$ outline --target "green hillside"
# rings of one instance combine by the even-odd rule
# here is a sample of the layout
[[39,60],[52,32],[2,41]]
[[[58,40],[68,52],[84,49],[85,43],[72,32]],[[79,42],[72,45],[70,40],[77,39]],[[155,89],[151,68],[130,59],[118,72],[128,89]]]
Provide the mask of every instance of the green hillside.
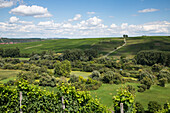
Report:
[[[13,48],[18,47],[21,51],[21,53],[30,53],[32,52],[39,53],[43,51],[51,50],[57,52],[62,52],[67,49],[91,49],[91,48],[99,50],[100,53],[105,54],[106,54],[124,43],[123,38],[88,38],[86,39],[59,39],[45,40],[41,41],[24,43],[14,44],[10,44],[0,45],[0,48]],[[112,56],[120,56],[122,55],[133,56],[138,52],[142,50],[153,50],[170,51],[170,36],[143,36],[141,37],[129,37],[126,39],[127,43],[126,45],[118,50],[111,54],[109,55]]]
[[16,44],[12,44],[0,45],[0,48],[13,48],[18,47],[21,51],[21,53],[29,53],[34,52],[39,53],[43,51],[50,50],[52,50],[56,52],[61,52],[67,49],[88,49],[93,48],[102,50],[99,52],[102,53],[106,53],[112,50],[116,47],[122,44],[123,44],[123,38],[91,38],[87,39],[64,39],[54,40],[47,40],[35,42],[24,43]]
[[111,56],[115,55],[114,56],[128,55],[126,56],[130,55],[134,56],[136,53],[142,50],[155,50],[166,51],[170,51],[170,36],[145,36],[141,37],[129,37],[126,39],[127,43],[124,47],[113,53],[112,52]]

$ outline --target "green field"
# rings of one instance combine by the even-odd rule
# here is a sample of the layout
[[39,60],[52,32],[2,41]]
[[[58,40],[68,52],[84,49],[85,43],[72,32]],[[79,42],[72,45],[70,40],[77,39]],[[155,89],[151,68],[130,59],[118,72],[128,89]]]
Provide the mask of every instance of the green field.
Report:
[[71,74],[72,76],[73,74],[77,76],[81,76],[86,79],[87,79],[90,74],[91,76],[91,72],[86,72],[76,71],[72,71]]
[[125,40],[127,40],[127,44],[122,48],[115,52],[110,55],[111,56],[119,56],[124,55],[129,56],[133,56],[138,52],[142,50],[155,50],[166,51],[170,51],[170,36],[144,36],[142,37],[129,37]]
[[[136,101],[140,102],[144,107],[146,109],[147,109],[147,105],[149,101],[156,101],[162,105],[166,103],[166,102],[170,102],[170,84],[166,84],[166,87],[162,87],[155,85],[153,86],[148,90],[142,93],[136,92]],[[99,98],[101,103],[111,108],[112,108],[113,105],[112,98],[115,94],[116,96],[117,90],[118,89],[123,86],[130,85],[131,85],[137,89],[137,85],[138,87],[139,83],[125,83],[127,84],[114,85],[116,84],[109,85],[111,84],[103,84],[98,90],[90,91],[92,96],[95,97]]]
[[[35,42],[24,43],[14,44],[10,44],[0,45],[0,48],[13,48],[18,47],[21,51],[21,53],[33,53],[31,52],[39,53],[43,51],[51,50],[57,52],[61,52],[67,49],[88,49],[95,48],[101,50],[101,51],[99,52],[104,54],[112,50],[116,47],[120,45],[119,44],[123,43],[123,38],[90,38],[88,39],[61,39],[47,40]],[[109,43],[110,42],[112,43]]]
[[[112,50],[116,47],[121,46],[123,42],[123,38],[88,38],[86,39],[60,39],[46,40],[34,42],[25,43],[13,44],[0,45],[0,48],[13,48],[18,47],[21,51],[21,53],[33,53],[31,52],[39,53],[43,51],[51,50],[57,52],[62,52],[67,49],[88,49],[95,48],[101,51],[100,52],[100,53],[105,54]],[[117,51],[111,54],[110,56],[120,56],[122,55],[133,56],[138,52],[142,50],[153,50],[170,51],[170,37],[168,36],[144,36],[140,37],[128,37],[126,46],[123,47]]]
[[0,69],[0,82],[5,83],[9,81],[10,80],[14,80],[15,79],[17,74],[22,71],[18,70],[4,70]]

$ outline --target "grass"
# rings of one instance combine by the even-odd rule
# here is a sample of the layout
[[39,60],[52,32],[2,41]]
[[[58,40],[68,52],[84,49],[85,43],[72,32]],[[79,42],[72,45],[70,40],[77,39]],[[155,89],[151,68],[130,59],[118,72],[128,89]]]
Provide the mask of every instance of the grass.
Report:
[[[116,47],[124,40],[121,38],[90,38],[86,39],[67,39],[51,40],[47,40],[34,42],[24,43],[14,44],[10,44],[0,45],[0,48],[13,48],[18,47],[21,51],[21,53],[33,53],[31,52],[39,53],[43,51],[47,51],[50,50],[54,51],[58,53],[62,52],[67,49],[87,49],[96,48],[100,48],[100,53],[106,53],[112,50],[116,45]],[[105,44],[109,42],[112,42],[108,44]]]
[[71,74],[72,76],[73,74],[77,76],[81,76],[86,79],[87,79],[90,74],[91,76],[91,72],[86,72],[76,71],[72,71]]
[[145,36],[141,37],[131,37],[127,38],[127,44],[122,48],[115,52],[110,55],[111,56],[119,56],[124,55],[132,57],[138,52],[142,50],[155,50],[166,51],[170,51],[170,37],[168,36]]
[[[166,102],[170,102],[170,95],[169,97],[170,91],[170,84],[166,84],[166,87],[162,87],[154,85],[155,86],[153,86],[148,90],[142,93],[137,92],[136,95],[136,101],[140,102],[144,107],[146,109],[147,109],[147,105],[149,101],[156,101],[160,104],[162,105],[166,103]],[[112,98],[115,94],[116,96],[117,90],[118,89],[123,86],[130,85],[131,85],[137,89],[137,85],[138,87],[139,83],[127,83],[123,85],[122,84],[118,85],[112,84],[113,85],[108,84],[104,84],[97,90],[90,91],[92,96],[95,97],[99,98],[101,103],[109,107],[110,108],[112,108],[113,105]]]
[[6,70],[0,69],[0,81],[1,83],[5,83],[9,81],[10,80],[14,80],[19,72],[22,72],[19,70]]

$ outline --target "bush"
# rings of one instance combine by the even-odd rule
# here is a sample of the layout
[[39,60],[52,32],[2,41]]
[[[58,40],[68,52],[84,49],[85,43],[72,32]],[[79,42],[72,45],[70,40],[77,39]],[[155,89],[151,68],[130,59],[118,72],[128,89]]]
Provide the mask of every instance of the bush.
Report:
[[118,73],[116,73],[112,71],[109,71],[105,73],[104,74],[102,81],[105,83],[110,83],[113,84],[111,83],[118,84],[123,82],[121,75]]
[[150,113],[154,113],[159,110],[161,109],[161,105],[156,102],[157,101],[149,101],[148,106],[148,110]]
[[72,83],[79,82],[79,77],[75,75],[71,75],[69,81],[67,82]]
[[139,86],[138,92],[144,92],[147,88],[147,86],[143,84],[144,85]]
[[57,82],[56,78],[52,76],[50,76],[46,73],[44,73],[40,75],[40,80],[39,78],[40,82],[39,80],[39,86],[48,86],[55,87]]
[[100,76],[100,72],[95,70],[95,72],[94,70],[90,76],[91,78],[95,80],[99,80]]
[[61,62],[59,61],[58,61],[54,64],[55,66],[54,71],[54,75],[57,77],[64,76],[65,77],[69,77],[71,72],[71,65],[69,61],[67,60]]
[[168,83],[170,83],[170,72],[168,70],[164,69],[162,70],[161,70],[157,76],[158,78],[158,80],[164,78],[166,78]]
[[152,67],[152,71],[158,72],[163,68],[161,67],[164,67],[159,64],[154,64]]
[[141,84],[143,84],[147,86],[147,89],[151,89],[150,88],[152,84],[152,80],[148,77],[144,77],[141,81]]
[[145,112],[143,107],[141,103],[137,102],[135,103],[136,109],[136,113],[144,113]]
[[165,85],[167,82],[167,78],[163,78],[159,79],[159,85],[163,87],[165,87]]
[[120,111],[120,103],[123,103],[124,111],[126,113],[131,113],[135,111],[134,101],[135,99],[133,94],[131,94],[126,88],[124,89],[120,89],[115,97],[114,95],[113,98],[113,102],[114,106],[113,106],[115,111],[118,112]]

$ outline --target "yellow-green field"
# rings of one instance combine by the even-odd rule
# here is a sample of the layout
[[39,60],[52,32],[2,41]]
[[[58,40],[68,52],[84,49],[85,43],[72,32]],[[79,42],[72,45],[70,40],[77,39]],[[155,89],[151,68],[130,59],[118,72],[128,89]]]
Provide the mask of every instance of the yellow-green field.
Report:
[[10,80],[14,80],[19,72],[22,72],[19,70],[6,70],[0,69],[0,82],[5,83],[9,81]]

